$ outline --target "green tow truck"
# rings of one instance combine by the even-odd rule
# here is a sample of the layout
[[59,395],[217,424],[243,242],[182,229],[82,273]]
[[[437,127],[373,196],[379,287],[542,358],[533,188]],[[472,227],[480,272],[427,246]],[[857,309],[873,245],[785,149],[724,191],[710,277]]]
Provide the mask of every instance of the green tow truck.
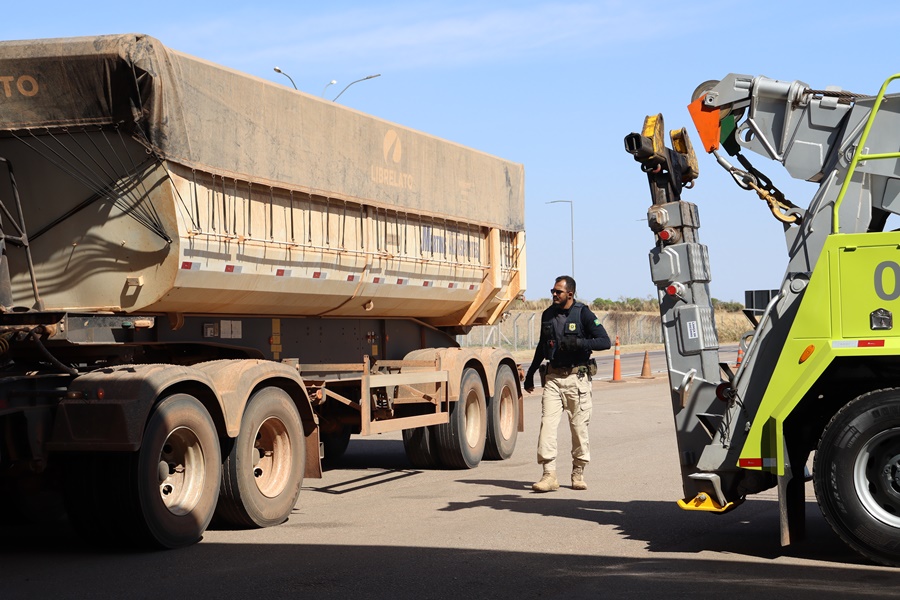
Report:
[[[900,309],[900,232],[892,221],[900,211],[900,96],[885,93],[898,74],[888,79],[876,96],[856,94],[834,87],[817,90],[802,82],[732,74],[698,86],[689,109],[703,147],[742,189],[757,193],[784,229],[789,259],[778,290],[761,314],[747,314],[753,328],[740,339],[744,359],[735,370],[719,361],[719,345],[709,289],[711,278],[707,248],[698,241],[699,215],[696,205],[682,200],[684,190],[693,186],[700,170],[686,130],[671,131],[672,149],[665,146],[662,115],[646,117],[642,131],[625,136],[625,145],[648,178],[653,202],[647,216],[656,244],[650,252],[650,276],[658,289],[684,492],[682,509],[719,513],[735,509],[747,496],[776,487],[778,491],[783,546],[804,535],[804,484],[812,479],[820,509],[837,534],[856,551],[878,563],[900,567],[900,329],[893,328],[893,312]],[[816,183],[819,187],[806,208],[793,204],[743,153],[747,150],[783,164],[791,177]],[[813,455],[812,475],[805,467]]]

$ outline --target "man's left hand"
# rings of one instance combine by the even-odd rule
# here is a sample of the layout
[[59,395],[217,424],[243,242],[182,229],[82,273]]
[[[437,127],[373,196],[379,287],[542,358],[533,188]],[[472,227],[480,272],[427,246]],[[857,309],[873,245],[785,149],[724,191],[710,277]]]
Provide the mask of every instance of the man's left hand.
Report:
[[565,336],[560,343],[560,350],[570,353],[582,351],[591,348],[586,340],[570,336]]

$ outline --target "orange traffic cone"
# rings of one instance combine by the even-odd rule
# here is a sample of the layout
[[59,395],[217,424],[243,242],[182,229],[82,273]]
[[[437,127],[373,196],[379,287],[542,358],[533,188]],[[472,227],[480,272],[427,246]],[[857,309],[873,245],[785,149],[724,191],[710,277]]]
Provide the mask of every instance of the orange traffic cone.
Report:
[[613,374],[611,382],[615,383],[624,381],[621,375],[621,370],[620,347],[619,336],[616,336],[615,341],[614,357],[613,370]]
[[642,369],[639,379],[652,379],[656,378],[652,374],[649,358],[649,352],[645,350],[645,354],[643,362]]
[[735,367],[740,367],[743,359],[743,355],[744,353],[741,347],[739,346],[737,354],[737,357]]

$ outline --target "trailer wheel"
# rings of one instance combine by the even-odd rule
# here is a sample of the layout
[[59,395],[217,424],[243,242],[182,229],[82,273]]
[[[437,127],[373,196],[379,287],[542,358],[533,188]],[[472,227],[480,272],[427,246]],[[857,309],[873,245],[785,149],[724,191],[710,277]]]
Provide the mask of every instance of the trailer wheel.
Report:
[[299,413],[291,397],[280,388],[268,387],[256,392],[249,400],[244,412],[239,433],[222,467],[222,486],[216,515],[227,523],[241,527],[266,527],[285,522],[297,501],[302,484],[305,465],[305,441]]
[[814,481],[817,500],[826,519],[837,534],[856,551],[874,561],[888,566],[900,566],[900,485],[900,390],[892,389],[864,394],[841,409],[831,420],[820,439],[814,462]]
[[339,430],[325,432],[320,429],[320,438],[323,444],[324,452],[324,460],[329,461],[338,461],[345,453],[351,440],[352,430],[350,426],[344,425]]
[[485,393],[482,381],[477,371],[472,368],[466,368],[462,373],[459,399],[451,404],[448,423],[436,425],[437,443],[441,464],[448,468],[469,469],[476,467],[481,461],[485,450],[487,422]]
[[441,465],[436,445],[435,434],[432,427],[418,427],[416,428],[403,430],[402,435],[404,447],[407,457],[414,468],[421,469],[430,469],[439,468]]
[[501,365],[496,376],[493,395],[488,408],[488,417],[487,440],[485,451],[485,458],[495,460],[505,460],[511,457],[516,445],[518,429],[519,413],[518,392],[515,378],[512,371],[508,365]]

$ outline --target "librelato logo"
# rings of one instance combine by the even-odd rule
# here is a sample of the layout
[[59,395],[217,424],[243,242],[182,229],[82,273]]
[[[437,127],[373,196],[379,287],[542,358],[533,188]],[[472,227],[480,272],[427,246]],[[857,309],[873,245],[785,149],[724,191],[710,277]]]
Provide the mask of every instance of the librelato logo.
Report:
[[399,135],[395,130],[391,129],[385,133],[382,146],[382,153],[384,161],[388,166],[370,165],[370,179],[376,184],[412,190],[414,186],[412,175],[399,169],[403,156],[403,146]]

